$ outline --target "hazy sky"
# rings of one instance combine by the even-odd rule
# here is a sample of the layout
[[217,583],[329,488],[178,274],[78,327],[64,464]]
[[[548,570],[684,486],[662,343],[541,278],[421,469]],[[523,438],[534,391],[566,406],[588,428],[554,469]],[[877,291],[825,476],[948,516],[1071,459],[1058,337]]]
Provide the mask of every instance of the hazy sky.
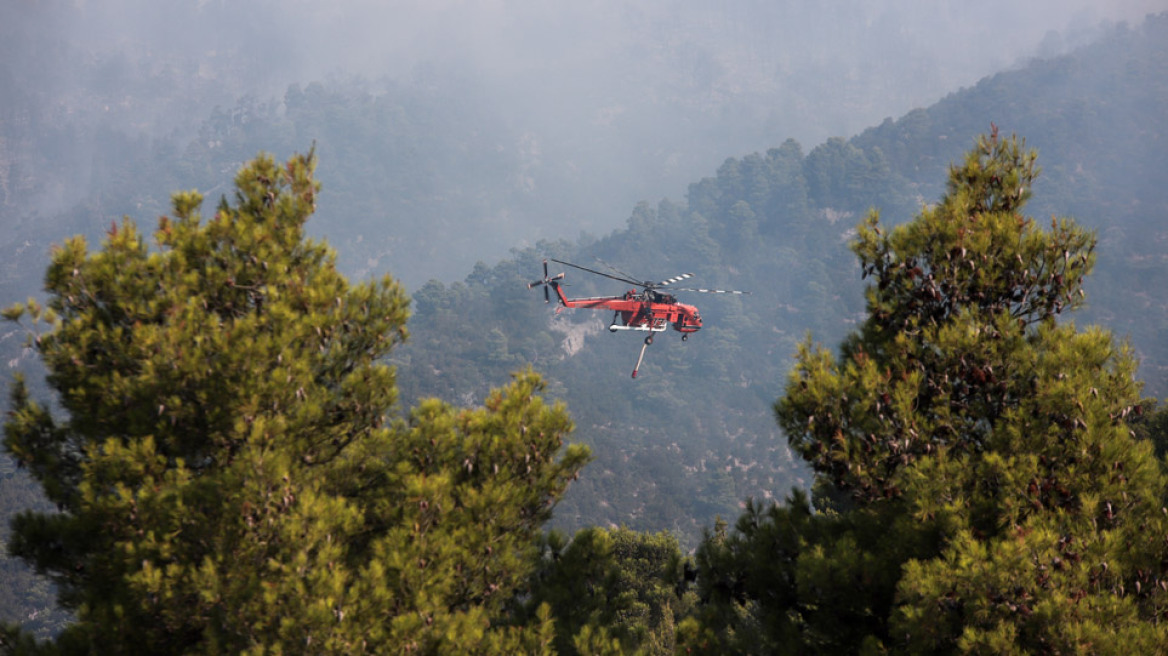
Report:
[[[621,112],[621,105],[645,100],[635,94],[690,93],[692,103],[729,104],[740,98],[783,93],[809,93],[821,87],[860,94],[863,102],[848,100],[849,111],[823,117],[820,126],[792,126],[793,136],[812,144],[829,135],[849,135],[888,115],[898,115],[1037,53],[1041,45],[1071,44],[1103,21],[1137,21],[1148,13],[1168,10],[1168,0],[991,0],[910,0],[809,2],[805,0],[745,0],[729,2],[682,0],[579,0],[567,4],[536,0],[332,0],[101,0],[44,1],[14,0],[19,5],[66,9],[35,27],[101,50],[138,44],[157,56],[188,57],[202,62],[201,73],[225,75],[224,53],[241,53],[260,62],[252,82],[278,94],[291,82],[302,83],[336,73],[407,78],[423,64],[467,69],[497,91],[500,105],[535,122],[557,122],[556,111],[584,107],[597,112]],[[900,76],[910,73],[915,88],[908,92]]]
[[[20,40],[23,60],[1,62],[58,110],[98,88],[90,79],[97,60],[109,77],[108,102],[91,120],[155,134],[196,130],[214,106],[232,107],[240,96],[280,99],[290,84],[361,75],[375,89],[384,79],[407,85],[444,85],[442,97],[461,97],[508,130],[504,147],[531,161],[534,216],[523,217],[504,207],[521,226],[511,232],[494,231],[480,256],[488,262],[524,239],[577,235],[581,228],[600,235],[623,224],[637,200],[683,199],[687,185],[713,173],[725,158],[761,151],[795,137],[806,152],[829,137],[853,135],[1036,56],[1052,56],[1090,40],[1106,22],[1137,22],[1149,13],[1168,11],[1168,0],[838,0],[738,0],[719,2],[691,0],[579,0],[569,3],[526,0],[7,0],[0,2],[0,38]],[[190,88],[160,88],[161,99],[140,97],[154,88],[146,84],[121,92],[148,68],[171,67]],[[463,272],[473,261],[451,265]]]

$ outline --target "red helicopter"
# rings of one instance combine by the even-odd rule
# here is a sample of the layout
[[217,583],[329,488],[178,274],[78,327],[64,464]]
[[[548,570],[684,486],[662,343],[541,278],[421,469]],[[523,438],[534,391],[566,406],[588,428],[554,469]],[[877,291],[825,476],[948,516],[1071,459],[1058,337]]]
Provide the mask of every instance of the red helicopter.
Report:
[[[550,258],[543,261],[543,279],[529,283],[527,288],[543,285],[545,294],[545,302],[550,302],[549,287],[554,290],[561,305],[568,308],[602,309],[613,310],[614,315],[609,327],[610,332],[625,331],[648,332],[632,374],[636,378],[647,347],[653,343],[654,333],[666,331],[670,326],[681,333],[683,341],[703,326],[698,309],[694,306],[678,302],[675,296],[657,290],[694,276],[690,272],[660,282],[640,281],[606,264],[620,275],[614,275],[568,262]],[[561,264],[638,287],[640,291],[632,289],[619,296],[568,298],[563,292],[559,281],[565,279],[565,272],[549,277],[548,260]],[[670,291],[683,291],[742,295],[750,292],[727,290],[682,288],[671,288]]]

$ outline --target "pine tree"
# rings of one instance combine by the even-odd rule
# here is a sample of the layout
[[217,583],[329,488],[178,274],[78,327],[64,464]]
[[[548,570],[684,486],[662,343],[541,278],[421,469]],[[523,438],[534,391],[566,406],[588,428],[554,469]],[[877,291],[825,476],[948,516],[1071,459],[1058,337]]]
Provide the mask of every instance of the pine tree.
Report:
[[1015,138],[1001,139],[994,128],[951,173],[946,196],[909,223],[887,232],[872,212],[853,245],[864,275],[873,279],[867,291],[868,319],[834,354],[807,343],[801,348],[785,394],[775,404],[776,415],[792,446],[815,469],[816,514],[805,497],[794,495],[786,507],[749,508],[734,532],[709,535],[697,554],[704,598],[709,602],[688,637],[728,651],[748,651],[752,631],[777,651],[833,653],[896,651],[985,653],[1150,653],[1168,643],[1168,575],[1163,476],[1148,442],[1134,439],[1127,422],[1139,412],[1139,390],[1132,353],[1100,328],[1080,330],[1057,316],[1083,303],[1082,282],[1094,263],[1094,236],[1067,219],[1052,219],[1049,231],[1021,213],[1037,172],[1034,153]]
[[668,533],[644,534],[624,528],[609,530],[589,526],[580,530],[568,542],[560,532],[553,531],[542,540],[542,557],[530,580],[530,591],[522,597],[523,605],[515,610],[516,617],[532,616],[546,604],[555,620],[557,653],[562,655],[607,653],[656,655],[675,653],[675,622],[690,599],[680,595],[685,564],[676,538]]
[[[4,446],[40,482],[59,514],[25,513],[14,522],[11,549],[58,583],[60,604],[76,612],[77,621],[44,650],[71,653],[445,653],[545,651],[550,643],[550,618],[543,612],[532,629],[494,629],[491,622],[534,564],[537,531],[588,455],[583,447],[560,448],[571,424],[564,408],[541,401],[542,381],[531,371],[519,373],[510,385],[492,392],[481,409],[460,410],[435,400],[424,401],[404,419],[390,419],[396,396],[394,373],[383,359],[406,335],[407,297],[391,278],[352,286],[336,270],[334,252],[303,234],[319,190],[312,155],[294,157],[283,167],[263,155],[238,172],[234,205],[223,200],[209,221],[200,216],[201,195],[189,191],[173,196],[174,218],[161,218],[151,247],[129,219],[111,227],[100,250],[90,253],[84,238],[72,238],[54,252],[46,277],[47,305],[30,302],[4,311],[10,320],[28,317],[44,328],[33,340],[57,397],[49,406],[34,402],[22,381],[14,384]],[[10,626],[2,637],[12,651],[35,650],[31,641]]]

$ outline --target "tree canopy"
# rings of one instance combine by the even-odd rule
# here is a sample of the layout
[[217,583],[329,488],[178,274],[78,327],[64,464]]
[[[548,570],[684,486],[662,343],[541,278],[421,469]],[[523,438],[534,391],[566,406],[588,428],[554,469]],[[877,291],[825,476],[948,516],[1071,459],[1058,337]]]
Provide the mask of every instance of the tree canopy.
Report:
[[[542,380],[529,369],[488,395],[481,408],[459,409],[437,400],[423,401],[404,418],[394,420],[395,374],[383,359],[406,336],[407,298],[391,278],[351,286],[337,271],[332,250],[305,237],[303,225],[315,208],[314,156],[296,156],[282,166],[263,155],[239,170],[233,204],[224,199],[209,220],[201,218],[199,193],[175,193],[173,218],[162,217],[150,246],[130,220],[112,225],[100,249],[90,253],[84,238],[72,238],[54,252],[46,277],[47,304],[31,302],[6,309],[8,320],[32,319],[38,326],[31,345],[44,361],[55,398],[37,404],[22,381],[15,383],[4,437],[7,450],[38,480],[60,513],[26,512],[15,519],[10,549],[57,582],[60,602],[78,619],[43,650],[70,653],[498,652],[539,651],[551,643],[546,613],[529,629],[493,627],[493,621],[535,563],[537,532],[588,455],[584,446],[561,447],[572,425],[563,406],[542,401]],[[2,637],[12,651],[39,649],[33,640],[10,627]]]
[[732,532],[721,528],[708,535],[697,555],[703,612],[685,627],[688,643],[737,653],[754,651],[838,653],[884,652],[1106,653],[1110,650],[1156,651],[1168,638],[1163,620],[1168,606],[1163,475],[1148,441],[1136,439],[1127,422],[1141,411],[1134,357],[1106,331],[1055,319],[1082,303],[1081,283],[1093,265],[1094,235],[1067,219],[1053,219],[1048,230],[1021,213],[1036,175],[1035,157],[1018,138],[1000,138],[995,127],[950,173],[947,195],[906,224],[888,231],[873,211],[852,244],[864,275],[869,277],[866,321],[842,342],[838,355],[805,342],[775,414],[791,445],[815,469],[814,499],[795,492],[784,506],[751,504]]
[[654,534],[639,533],[623,527],[611,530],[590,527],[579,530],[569,542],[557,531],[550,532],[542,541],[542,557],[530,580],[529,591],[520,597],[522,603],[516,610],[516,617],[531,619],[538,616],[540,607],[547,605],[556,623],[556,651],[563,656],[578,654],[624,654],[665,655],[675,653],[676,623],[692,603],[692,593],[685,593],[684,572],[686,561],[681,554],[676,537],[665,532]]

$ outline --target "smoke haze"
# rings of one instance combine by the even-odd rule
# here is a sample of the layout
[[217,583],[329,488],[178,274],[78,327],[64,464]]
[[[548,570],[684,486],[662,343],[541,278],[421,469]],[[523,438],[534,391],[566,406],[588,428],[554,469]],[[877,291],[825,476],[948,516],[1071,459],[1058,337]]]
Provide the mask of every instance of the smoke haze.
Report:
[[[194,0],[16,0],[0,8],[0,32],[21,54],[6,59],[0,106],[75,121],[80,132],[52,156],[74,161],[72,179],[83,184],[41,196],[39,208],[67,205],[91,194],[93,143],[86,131],[112,129],[135,135],[192,138],[213,107],[232,108],[244,97],[279,103],[289,87],[324,80],[358,80],[371,94],[392,84],[441,89],[442,97],[457,99],[500,127],[496,149],[514,154],[521,171],[514,185],[524,207],[501,208],[467,220],[499,226],[479,243],[482,253],[452,252],[450,260],[410,274],[412,286],[429,276],[460,277],[476,259],[497,259],[510,246],[586,232],[602,234],[622,225],[637,201],[684,197],[687,185],[711,173],[724,158],[767,149],[793,137],[807,149],[832,136],[848,136],[1034,57],[1053,56],[1089,41],[1110,23],[1139,21],[1146,14],[1168,9],[1168,0],[1071,0],[1018,3],[1008,0],[977,3],[921,0],[809,3],[795,0],[718,3],[689,0],[542,2],[534,0],[422,1]],[[322,177],[328,190],[328,161],[322,161]]]

